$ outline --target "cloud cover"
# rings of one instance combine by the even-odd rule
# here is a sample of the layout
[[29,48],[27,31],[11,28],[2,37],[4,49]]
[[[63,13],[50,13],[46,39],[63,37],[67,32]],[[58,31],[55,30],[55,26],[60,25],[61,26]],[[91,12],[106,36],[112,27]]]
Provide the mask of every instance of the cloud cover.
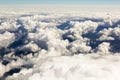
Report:
[[[52,80],[74,80],[72,79],[79,80],[80,78],[83,80],[89,79],[93,80],[97,79],[98,80],[107,80],[105,79],[113,80],[116,78],[116,80],[120,80],[118,75],[115,75],[120,73],[119,69],[118,69],[120,65],[119,64],[120,60],[119,56],[120,48],[120,20],[119,11],[112,12],[110,11],[105,11],[99,12],[96,8],[96,12],[90,12],[89,9],[84,11],[76,12],[70,12],[72,11],[66,12],[50,12],[40,11],[42,12],[37,11],[32,13],[28,11],[28,12],[25,11],[16,13],[15,9],[11,9],[14,11],[10,13],[6,11],[1,12],[0,14],[2,14],[0,20],[0,53],[0,79],[3,80],[14,80],[12,79],[21,80],[33,80],[31,79],[40,80],[38,79],[44,80],[48,80],[48,78]],[[108,77],[104,78],[104,76]],[[113,67],[108,67],[111,66]],[[99,74],[94,74],[97,73]]]

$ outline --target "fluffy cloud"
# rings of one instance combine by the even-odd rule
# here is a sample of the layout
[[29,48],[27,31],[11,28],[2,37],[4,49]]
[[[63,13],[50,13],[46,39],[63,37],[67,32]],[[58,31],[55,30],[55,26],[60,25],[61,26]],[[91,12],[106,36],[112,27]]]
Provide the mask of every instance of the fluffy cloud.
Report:
[[[118,70],[120,65],[119,63],[120,59],[119,56],[112,55],[108,56],[93,55],[86,55],[86,56],[82,54],[83,55],[66,56],[49,57],[45,58],[39,58],[37,63],[32,69],[24,70],[26,69],[21,70],[20,73],[15,74],[11,77],[10,75],[7,79],[8,80],[16,79],[21,80],[21,79],[32,80],[32,79],[39,80],[49,80],[47,79],[54,80],[71,80],[75,79],[76,80],[83,79],[81,80],[91,79],[104,80],[108,79],[113,80],[116,78],[116,80],[119,80],[119,70]],[[115,60],[119,61],[117,62],[113,61]],[[39,61],[43,60],[42,61],[42,62]],[[28,74],[25,74],[26,73]],[[107,77],[104,77],[105,76]]]
[[9,45],[15,41],[15,37],[14,33],[11,33],[6,31],[5,33],[1,34],[0,35],[0,44],[1,42],[0,48],[7,48]]
[[[113,79],[119,80],[119,75],[115,75],[120,73],[118,70],[120,65],[118,64],[120,61],[118,56],[111,55],[114,53],[115,55],[119,55],[120,49],[120,44],[119,46],[120,38],[120,20],[119,11],[113,12],[109,11],[99,12],[94,11],[92,12],[88,11],[90,10],[78,12],[78,9],[77,12],[60,12],[62,11],[56,12],[34,12],[27,12],[25,11],[17,13],[13,12],[0,12],[2,18],[0,18],[0,73],[0,80],[14,80],[12,79],[21,80],[33,80],[33,79],[37,80],[39,79],[44,80],[48,80],[48,78],[52,80],[73,80],[73,79],[77,80],[82,79],[82,80],[91,79],[104,80],[108,79],[111,80],[115,80]],[[111,67],[108,66],[113,66]],[[103,77],[106,76],[105,78]]]
[[97,47],[96,52],[100,54],[109,54],[110,53],[109,49],[110,51],[110,43],[104,42],[102,43]]
[[89,21],[79,22],[76,21],[76,22],[71,21],[70,24],[74,26],[75,29],[83,34],[89,33],[90,32],[94,32],[97,28],[98,27],[98,23],[88,20]]

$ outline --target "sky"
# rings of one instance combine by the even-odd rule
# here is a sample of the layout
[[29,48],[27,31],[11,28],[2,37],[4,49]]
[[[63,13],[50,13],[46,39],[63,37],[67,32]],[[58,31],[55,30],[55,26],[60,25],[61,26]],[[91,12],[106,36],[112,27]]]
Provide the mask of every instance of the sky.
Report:
[[94,5],[98,4],[103,5],[101,4],[105,5],[103,4],[110,5],[119,5],[120,4],[120,0],[0,0],[0,4],[53,4],[51,5],[58,4],[81,4],[85,5],[83,4],[88,5]]

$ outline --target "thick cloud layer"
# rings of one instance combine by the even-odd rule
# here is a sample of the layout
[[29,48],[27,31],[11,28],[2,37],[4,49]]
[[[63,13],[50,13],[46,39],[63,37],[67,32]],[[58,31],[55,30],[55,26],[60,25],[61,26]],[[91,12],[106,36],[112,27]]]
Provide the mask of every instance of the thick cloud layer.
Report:
[[[34,13],[27,11],[29,12],[18,12],[17,14],[14,8],[13,12],[8,13],[7,11],[4,11],[0,13],[1,14],[0,23],[0,80],[34,80],[32,79],[39,80],[49,80],[47,79],[54,80],[80,80],[78,79],[85,80],[89,79],[94,80],[105,80],[109,79],[110,80],[115,80],[113,79],[119,80],[120,78],[117,74],[119,74],[120,72],[119,70],[117,71],[120,65],[119,66],[120,60],[119,61],[120,45],[120,17],[119,13],[120,13],[118,10],[114,12],[108,11],[102,10],[104,11],[98,11],[94,12],[86,11],[87,9],[84,11],[66,12],[54,12],[36,11],[38,12],[33,11]],[[110,59],[112,59],[110,63],[109,64]],[[106,76],[106,78],[103,77]],[[113,67],[108,67],[111,66]]]

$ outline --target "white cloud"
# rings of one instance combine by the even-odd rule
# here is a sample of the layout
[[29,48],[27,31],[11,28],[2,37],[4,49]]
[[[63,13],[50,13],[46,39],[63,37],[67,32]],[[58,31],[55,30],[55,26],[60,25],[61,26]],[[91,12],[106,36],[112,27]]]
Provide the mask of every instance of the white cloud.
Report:
[[110,43],[104,42],[102,43],[98,46],[96,50],[97,50],[97,53],[105,55],[103,54],[109,54],[110,53],[109,49],[110,51]]
[[[110,41],[119,41],[120,37],[120,32],[119,19],[120,21],[119,11],[114,11],[116,12],[106,10],[100,11],[96,9],[92,11],[89,8],[85,9],[83,8],[82,10],[78,11],[77,9],[72,11],[71,12],[71,8],[69,12],[65,11],[67,10],[61,10],[65,12],[58,11],[60,10],[50,12],[50,10],[46,11],[36,10],[30,10],[20,9],[21,11],[14,9],[13,8],[11,12],[5,10],[5,11],[0,12],[2,18],[0,18],[0,73],[0,79],[4,78],[7,80],[14,80],[12,79],[21,80],[34,80],[32,79],[39,80],[80,80],[78,79],[85,80],[89,79],[106,80],[114,80],[114,79],[118,80],[120,79],[119,75],[120,73],[119,69],[120,65],[119,64],[120,60],[119,58],[119,54],[112,55],[112,50],[116,48],[116,47],[119,49],[120,46],[113,43]],[[21,70],[17,72],[11,72],[12,75],[8,76],[10,71],[16,69],[14,68],[18,68]],[[65,28],[63,27],[67,27],[69,28],[63,29],[60,27]],[[120,49],[118,52],[119,53]]]
[[7,48],[9,45],[15,41],[15,37],[14,33],[11,33],[6,31],[5,33],[1,34],[0,35],[0,44],[1,42],[0,48]]

